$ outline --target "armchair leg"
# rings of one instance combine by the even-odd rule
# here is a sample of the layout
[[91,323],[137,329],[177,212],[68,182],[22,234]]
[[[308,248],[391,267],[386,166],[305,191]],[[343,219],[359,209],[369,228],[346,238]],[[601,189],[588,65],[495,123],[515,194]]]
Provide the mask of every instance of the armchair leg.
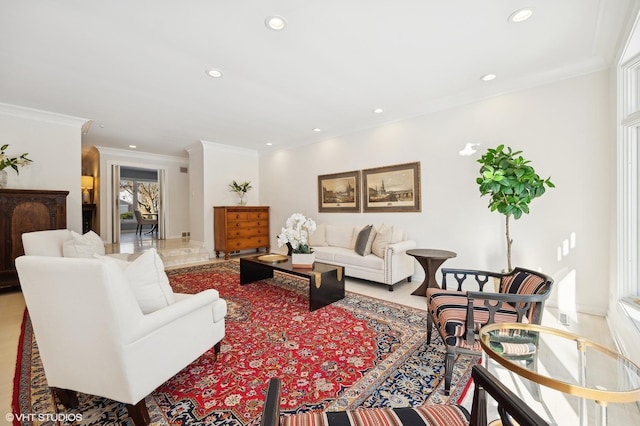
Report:
[[150,417],[148,411],[144,398],[135,405],[129,404],[126,405],[128,413],[130,417],[133,421],[136,426],[145,426],[149,425],[150,421]]
[[68,409],[74,409],[79,407],[79,403],[76,392],[71,390],[64,389],[58,388],[53,388],[56,395],[64,407]]
[[445,358],[445,386],[444,391],[445,395],[450,395],[450,390],[452,378],[453,369],[455,358],[455,353],[447,347],[447,352]]
[[221,341],[214,345],[214,354],[216,355],[216,359],[219,354],[221,350]]
[[427,317],[427,345],[429,345],[431,340],[433,325],[433,320],[430,314],[428,314]]

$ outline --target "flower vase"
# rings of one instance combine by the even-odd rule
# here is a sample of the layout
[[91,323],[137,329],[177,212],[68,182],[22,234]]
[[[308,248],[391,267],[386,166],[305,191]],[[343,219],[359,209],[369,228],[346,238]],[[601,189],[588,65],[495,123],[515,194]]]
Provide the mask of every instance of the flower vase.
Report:
[[241,193],[238,193],[239,198],[238,201],[238,205],[241,206],[245,206],[246,204],[246,198],[245,200],[246,193],[245,193],[239,192]]
[[315,260],[315,253],[292,253],[292,267],[300,269],[313,269],[313,264]]
[[6,188],[8,179],[8,175],[6,170],[2,169],[1,171],[0,169],[0,188]]

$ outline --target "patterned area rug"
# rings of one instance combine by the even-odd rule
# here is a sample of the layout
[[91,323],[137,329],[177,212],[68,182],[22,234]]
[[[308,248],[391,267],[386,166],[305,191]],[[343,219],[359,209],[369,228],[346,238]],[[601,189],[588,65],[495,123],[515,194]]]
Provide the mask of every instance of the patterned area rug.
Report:
[[[451,396],[444,396],[444,347],[435,329],[431,345],[426,346],[426,312],[349,292],[343,300],[313,312],[308,311],[307,288],[303,280],[289,275],[277,273],[273,279],[240,286],[238,261],[177,269],[168,272],[172,287],[178,292],[193,293],[214,287],[228,303],[229,312],[226,318],[226,335],[217,361],[211,349],[147,397],[146,402],[154,425],[258,425],[268,378],[280,377],[283,382],[281,407],[284,414],[313,410],[341,410],[358,407],[404,406],[456,402],[462,398],[469,382],[471,366],[479,360],[475,357],[460,357],[455,364]],[[131,424],[124,405],[99,397],[79,394],[81,408],[67,412],[54,399],[47,385],[28,317],[25,315],[16,371],[14,394],[14,413],[53,413],[54,422],[42,421],[36,417],[21,424],[79,424],[88,425]],[[82,413],[82,422],[71,422],[77,413]]]

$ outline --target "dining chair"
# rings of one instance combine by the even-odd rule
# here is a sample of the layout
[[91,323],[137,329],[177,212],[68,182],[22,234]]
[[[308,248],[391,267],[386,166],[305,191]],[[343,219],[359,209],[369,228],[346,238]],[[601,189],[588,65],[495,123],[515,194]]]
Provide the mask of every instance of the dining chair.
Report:
[[136,235],[137,234],[143,235],[142,234],[142,230],[144,225],[152,225],[151,230],[148,232],[154,232],[152,231],[157,230],[157,218],[155,219],[149,219],[145,218],[139,210],[135,210],[134,212],[137,223]]

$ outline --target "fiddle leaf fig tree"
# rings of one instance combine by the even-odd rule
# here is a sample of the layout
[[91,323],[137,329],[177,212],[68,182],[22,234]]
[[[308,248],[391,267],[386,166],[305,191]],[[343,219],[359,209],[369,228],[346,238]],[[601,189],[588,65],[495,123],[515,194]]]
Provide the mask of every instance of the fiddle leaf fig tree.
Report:
[[511,248],[513,241],[510,236],[509,220],[512,215],[515,220],[530,212],[529,205],[533,199],[541,196],[547,191],[545,187],[552,188],[556,187],[549,178],[542,179],[530,164],[530,160],[526,160],[520,155],[523,151],[513,151],[512,148],[499,145],[496,149],[489,148],[478,161],[482,165],[480,169],[480,176],[476,180],[482,197],[488,195],[490,199],[489,205],[490,211],[497,211],[505,216],[505,225],[507,248],[507,257],[508,271],[512,271]]

